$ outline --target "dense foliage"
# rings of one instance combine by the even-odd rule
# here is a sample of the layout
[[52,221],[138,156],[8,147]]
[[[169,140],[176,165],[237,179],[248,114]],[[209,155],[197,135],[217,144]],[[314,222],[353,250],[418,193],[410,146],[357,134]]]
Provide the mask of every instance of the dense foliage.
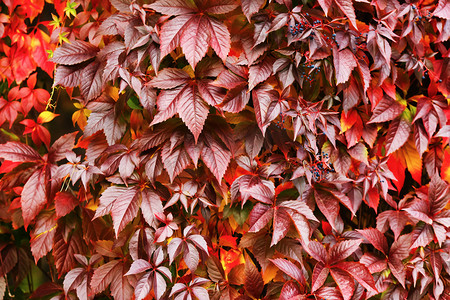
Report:
[[390,0],[301,0],[148,0],[75,0],[5,0],[0,3],[0,140],[0,298],[91,299],[98,297],[126,299],[450,299],[450,99],[450,3],[445,0],[406,1]]

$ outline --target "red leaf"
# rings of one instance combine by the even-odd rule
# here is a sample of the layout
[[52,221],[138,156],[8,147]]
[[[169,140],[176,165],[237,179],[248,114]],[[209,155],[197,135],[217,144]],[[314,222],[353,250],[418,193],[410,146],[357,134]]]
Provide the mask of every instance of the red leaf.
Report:
[[165,68],[159,72],[157,76],[152,79],[149,83],[152,87],[156,87],[162,89],[170,89],[175,88],[179,86],[188,82],[190,78],[188,74],[183,70],[172,68]]
[[317,297],[320,297],[320,299],[333,300],[343,300],[342,295],[339,291],[339,290],[334,287],[322,287],[322,288],[318,290],[315,294]]
[[387,231],[389,226],[394,233],[396,241],[397,240],[406,224],[410,221],[409,217],[407,215],[404,211],[399,211],[389,210],[381,213],[377,216],[377,229],[383,233]]
[[291,281],[288,281],[284,284],[280,294],[280,300],[301,300],[306,299],[306,295],[301,294],[299,287],[294,281],[290,280]]
[[316,260],[324,264],[328,264],[328,255],[322,243],[315,241],[310,241],[304,248],[306,252],[310,255]]
[[70,290],[73,290],[77,288],[81,284],[83,280],[87,280],[87,275],[86,271],[82,268],[77,268],[70,270],[65,276],[63,284],[64,288],[64,292],[67,294]]
[[165,56],[171,52],[179,45],[181,36],[184,30],[186,24],[192,17],[192,15],[181,15],[167,22],[162,26],[161,31],[160,39],[161,43],[161,58],[165,57]]
[[236,2],[235,0],[217,0],[215,1],[209,1],[206,3],[206,7],[205,11],[212,14],[225,14],[231,12],[239,6]]
[[356,240],[348,240],[340,242],[337,243],[330,248],[329,253],[330,257],[329,259],[330,263],[336,263],[343,260],[349,256],[357,250],[362,241],[362,239],[358,239]]
[[136,217],[139,209],[139,191],[137,187],[124,188],[112,186],[112,187],[107,188],[100,198],[100,204],[94,217],[95,218],[111,213],[116,237],[121,232],[126,225]]
[[8,142],[8,143],[0,145],[0,157],[6,160],[14,162],[31,162],[38,161],[42,160],[41,156],[31,147],[25,144],[18,142]]
[[413,249],[421,246],[424,247],[428,245],[433,239],[434,236],[432,226],[428,224],[423,224],[421,225],[417,225],[415,229],[413,230],[412,235],[412,240],[413,244],[411,245],[411,249]]
[[64,216],[68,214],[77,206],[79,202],[78,199],[73,196],[72,193],[63,191],[61,192],[56,193],[54,201],[55,201],[55,206],[56,216],[59,218]]
[[269,55],[265,57],[263,61],[255,65],[249,67],[249,78],[248,83],[249,87],[248,88],[250,92],[257,84],[262,82],[266,80],[272,74],[273,70],[273,64],[275,60],[273,57]]
[[354,280],[352,278],[348,273],[342,270],[336,268],[332,268],[331,267],[330,272],[334,280],[337,284],[343,296],[344,300],[350,300],[352,297],[355,290]]
[[390,123],[387,134],[386,141],[386,151],[387,149],[386,156],[394,152],[404,145],[410,136],[411,126],[410,122],[403,117],[398,117]]
[[220,182],[224,175],[230,161],[231,157],[231,152],[209,134],[205,135],[204,147],[202,148],[201,155],[203,161],[206,165],[211,171],[219,182]]
[[152,266],[148,261],[141,259],[137,259],[139,260],[134,261],[131,266],[129,270],[125,275],[133,275],[141,273],[153,267]]
[[92,291],[95,294],[99,293],[105,290],[110,283],[118,276],[122,276],[122,274],[118,274],[120,271],[120,266],[121,264],[120,260],[113,260],[104,264],[97,268],[94,272],[90,283]]
[[257,232],[264,228],[268,223],[269,221],[273,219],[273,210],[270,206],[262,204],[263,203],[256,203],[256,204],[253,208],[249,216],[249,223],[250,227],[249,232]]
[[181,36],[180,43],[186,58],[189,63],[194,70],[199,61],[204,57],[208,49],[208,42],[209,38],[207,30],[204,30],[209,26],[208,17],[205,15],[198,15],[190,19],[190,20],[187,24],[183,26],[184,30]]
[[75,87],[81,84],[81,75],[83,72],[84,68],[80,68],[79,66],[69,66],[59,65],[56,69],[54,79],[54,85],[61,85],[65,87]]
[[387,95],[384,95],[380,102],[377,105],[373,111],[373,113],[368,123],[379,123],[389,121],[394,119],[401,114],[405,110],[405,106],[401,104],[394,99]]
[[356,230],[360,233],[378,250],[382,252],[385,256],[388,252],[388,247],[387,240],[383,233],[381,233],[378,229],[370,228],[369,228],[361,230]]
[[78,40],[71,43],[65,43],[54,51],[53,56],[50,60],[55,63],[66,65],[74,65],[83,62],[92,58],[96,56],[96,55],[99,50],[99,48],[87,42],[82,41]]
[[11,128],[13,124],[17,117],[17,112],[19,111],[20,107],[20,102],[16,101],[8,101],[0,97],[0,127],[6,121],[8,121],[10,126],[8,127]]
[[252,16],[253,15],[259,11],[260,7],[264,4],[264,0],[241,0],[241,4],[242,10],[248,21],[250,22],[250,20]]
[[48,176],[44,169],[37,169],[31,176],[25,184],[21,195],[21,199],[22,213],[25,227],[26,229],[33,219],[38,215],[41,210],[45,205],[47,201],[46,193],[47,193]]
[[289,216],[289,215],[285,209],[277,207],[274,211],[273,220],[273,234],[272,238],[271,245],[272,246],[278,243],[281,239],[285,237],[290,227],[291,220]]
[[147,223],[151,226],[155,226],[156,225],[155,218],[158,213],[163,213],[163,208],[161,199],[155,192],[150,189],[144,189],[141,193],[142,200],[141,204],[141,208],[142,214]]
[[269,259],[272,263],[276,265],[280,270],[294,279],[300,284],[305,287],[305,281],[306,283],[304,276],[302,272],[295,264],[288,260],[278,258],[276,259]]
[[170,143],[165,143],[161,152],[163,163],[165,168],[169,174],[170,180],[172,182],[176,176],[182,172],[190,163],[190,159],[188,154],[184,148],[180,146],[177,147],[171,151],[170,148]]
[[187,14],[195,12],[197,8],[194,4],[194,2],[192,2],[181,0],[159,0],[147,6],[150,8],[162,14],[169,15],[178,15]]
[[231,39],[230,34],[226,26],[221,22],[213,18],[209,18],[210,45],[214,50],[219,57],[224,61],[225,61],[230,50],[231,46]]
[[333,49],[333,59],[335,68],[336,76],[336,84],[339,84],[347,82],[351,74],[353,69],[357,66],[357,62],[353,53],[347,48],[341,51],[340,52],[335,46]]
[[336,219],[339,214],[339,200],[332,194],[326,191],[318,189],[314,189],[314,198],[317,205],[321,211],[327,219],[331,226],[336,230]]
[[75,139],[78,132],[74,132],[72,133],[66,134],[62,136],[57,140],[54,142],[49,150],[49,160],[53,162],[57,162],[61,160],[66,158],[66,154],[71,151],[74,147],[75,143]]
[[434,16],[445,19],[449,19],[450,11],[450,6],[448,2],[444,0],[439,0],[438,4],[434,12],[433,13]]
[[187,126],[194,136],[196,142],[199,136],[202,131],[204,124],[209,112],[209,107],[200,96],[197,89],[193,87],[187,87],[184,94],[178,100],[176,109],[183,121]]
[[314,292],[320,288],[325,282],[328,276],[330,269],[323,264],[325,263],[319,262],[315,265],[312,275],[312,284],[311,291]]
[[356,17],[352,2],[351,0],[335,0],[336,3],[341,10],[348,18],[355,29],[357,29]]
[[278,92],[274,90],[271,86],[267,85],[263,85],[258,88],[253,90],[252,94],[256,120],[261,131],[265,136],[265,132],[271,121],[278,117],[281,112],[280,106],[277,105],[280,98]]
[[358,262],[342,262],[334,266],[335,267],[339,268],[347,272],[354,278],[364,287],[369,291],[371,292],[378,293],[378,292],[375,286],[375,282],[372,276],[368,270],[365,266]]

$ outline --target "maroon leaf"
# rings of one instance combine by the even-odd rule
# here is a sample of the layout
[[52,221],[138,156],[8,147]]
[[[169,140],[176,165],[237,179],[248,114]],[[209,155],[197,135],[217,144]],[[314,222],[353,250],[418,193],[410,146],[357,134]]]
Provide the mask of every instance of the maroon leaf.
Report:
[[[74,255],[78,253],[83,253],[83,248],[84,248],[80,230],[75,230],[71,232],[63,225],[59,224],[55,234],[53,249],[53,255],[55,260],[55,264],[58,271],[58,276],[60,277],[72,269],[76,263]],[[63,236],[68,232],[68,237]]]
[[[110,283],[117,277],[120,270],[121,269],[120,264],[121,264],[120,260],[113,260],[109,262],[102,265],[94,271],[91,281],[90,285],[93,293],[96,294],[101,292],[105,290]],[[119,275],[122,276],[122,274]]]
[[55,63],[59,64],[68,65],[74,65],[83,62],[92,58],[96,56],[96,55],[99,50],[99,48],[87,42],[82,41],[78,40],[71,43],[65,43],[60,47],[55,50],[51,59],[50,60]]
[[115,104],[114,100],[105,97],[100,101],[96,101],[88,105],[88,107],[92,112],[89,117],[88,122],[85,128],[84,133],[85,136],[88,136],[92,135],[98,131],[103,130],[107,139],[108,145],[112,145],[122,136],[125,131],[126,127],[124,124],[118,122],[116,113],[115,108]]
[[364,287],[369,291],[376,293],[378,293],[376,288],[375,286],[375,282],[372,276],[368,270],[365,266],[358,262],[342,262],[334,266],[347,272],[354,278]]
[[184,123],[185,123],[194,136],[196,142],[202,130],[209,111],[209,107],[201,97],[196,89],[187,88],[183,94],[177,102],[177,110]]
[[32,253],[34,258],[36,262],[45,255],[52,250],[57,225],[56,224],[56,219],[54,214],[49,212],[42,212],[37,219],[34,229],[32,230],[30,244]]
[[91,63],[85,67],[80,75],[80,89],[81,93],[86,101],[92,100],[100,95],[104,87],[104,83],[102,77],[104,67],[102,63],[96,60]]
[[333,58],[336,74],[336,84],[339,84],[347,82],[351,74],[353,69],[357,66],[357,62],[353,53],[349,49],[345,49],[340,52],[337,48],[333,48]]
[[322,287],[322,288],[317,291],[316,291],[315,295],[319,297],[321,298],[319,299],[336,300],[343,300],[342,295],[339,290],[334,287]]
[[389,210],[379,214],[377,217],[377,229],[383,233],[387,231],[389,226],[394,233],[396,241],[397,240],[406,224],[411,220],[404,211],[399,211]]
[[246,257],[245,261],[245,265],[244,278],[245,278],[244,285],[245,290],[252,296],[256,298],[260,297],[264,288],[264,282],[261,274],[253,263],[250,257]]
[[163,161],[164,167],[169,174],[171,182],[173,181],[175,177],[179,174],[186,168],[190,161],[189,155],[184,148],[180,146],[175,148],[171,152],[169,143],[167,143],[165,143],[161,153]]
[[131,266],[129,270],[125,275],[132,275],[141,273],[153,267],[152,266],[148,261],[141,259],[137,259],[139,260],[134,261]]
[[141,204],[141,208],[142,214],[147,223],[148,224],[153,227],[153,225],[154,227],[156,222],[155,217],[158,213],[163,213],[163,208],[161,199],[153,190],[149,189],[144,189],[141,193],[142,200]]
[[250,227],[249,232],[257,232],[264,228],[268,223],[269,221],[273,219],[273,210],[270,206],[262,204],[263,203],[257,203],[253,208],[249,216],[249,223]]
[[83,71],[83,69],[78,66],[69,66],[59,65],[56,69],[54,77],[54,85],[61,85],[65,87],[75,87],[81,84],[81,75]]
[[184,31],[181,37],[180,42],[181,46],[190,65],[195,69],[197,64],[205,55],[208,49],[208,31],[204,29],[206,29],[209,24],[207,16],[198,15],[190,19],[190,20],[184,27]]
[[412,242],[413,242],[411,246],[412,249],[415,248],[422,246],[423,247],[427,246],[433,239],[433,235],[434,237],[432,226],[428,224],[421,224],[423,225],[419,225],[413,230],[412,235]]
[[301,294],[300,288],[299,287],[294,281],[290,280],[291,281],[288,281],[284,284],[280,294],[280,300],[301,300],[306,299],[306,295]]

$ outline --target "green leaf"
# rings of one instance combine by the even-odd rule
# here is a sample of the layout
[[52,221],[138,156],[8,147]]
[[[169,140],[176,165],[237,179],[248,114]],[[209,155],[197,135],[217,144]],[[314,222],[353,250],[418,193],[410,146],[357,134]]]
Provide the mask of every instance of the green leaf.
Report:
[[139,100],[136,96],[132,96],[128,99],[127,104],[131,109],[141,110],[143,109],[140,104]]

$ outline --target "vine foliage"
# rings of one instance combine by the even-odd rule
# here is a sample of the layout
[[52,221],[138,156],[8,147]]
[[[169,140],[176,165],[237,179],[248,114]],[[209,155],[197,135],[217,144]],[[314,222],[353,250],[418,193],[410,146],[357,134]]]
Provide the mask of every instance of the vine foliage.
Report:
[[0,295],[49,299],[92,299],[103,296],[118,299],[450,299],[450,97],[450,62],[449,58],[450,4],[444,0],[411,1],[293,0],[94,0],[90,1],[32,0],[10,0],[0,3],[0,162]]

